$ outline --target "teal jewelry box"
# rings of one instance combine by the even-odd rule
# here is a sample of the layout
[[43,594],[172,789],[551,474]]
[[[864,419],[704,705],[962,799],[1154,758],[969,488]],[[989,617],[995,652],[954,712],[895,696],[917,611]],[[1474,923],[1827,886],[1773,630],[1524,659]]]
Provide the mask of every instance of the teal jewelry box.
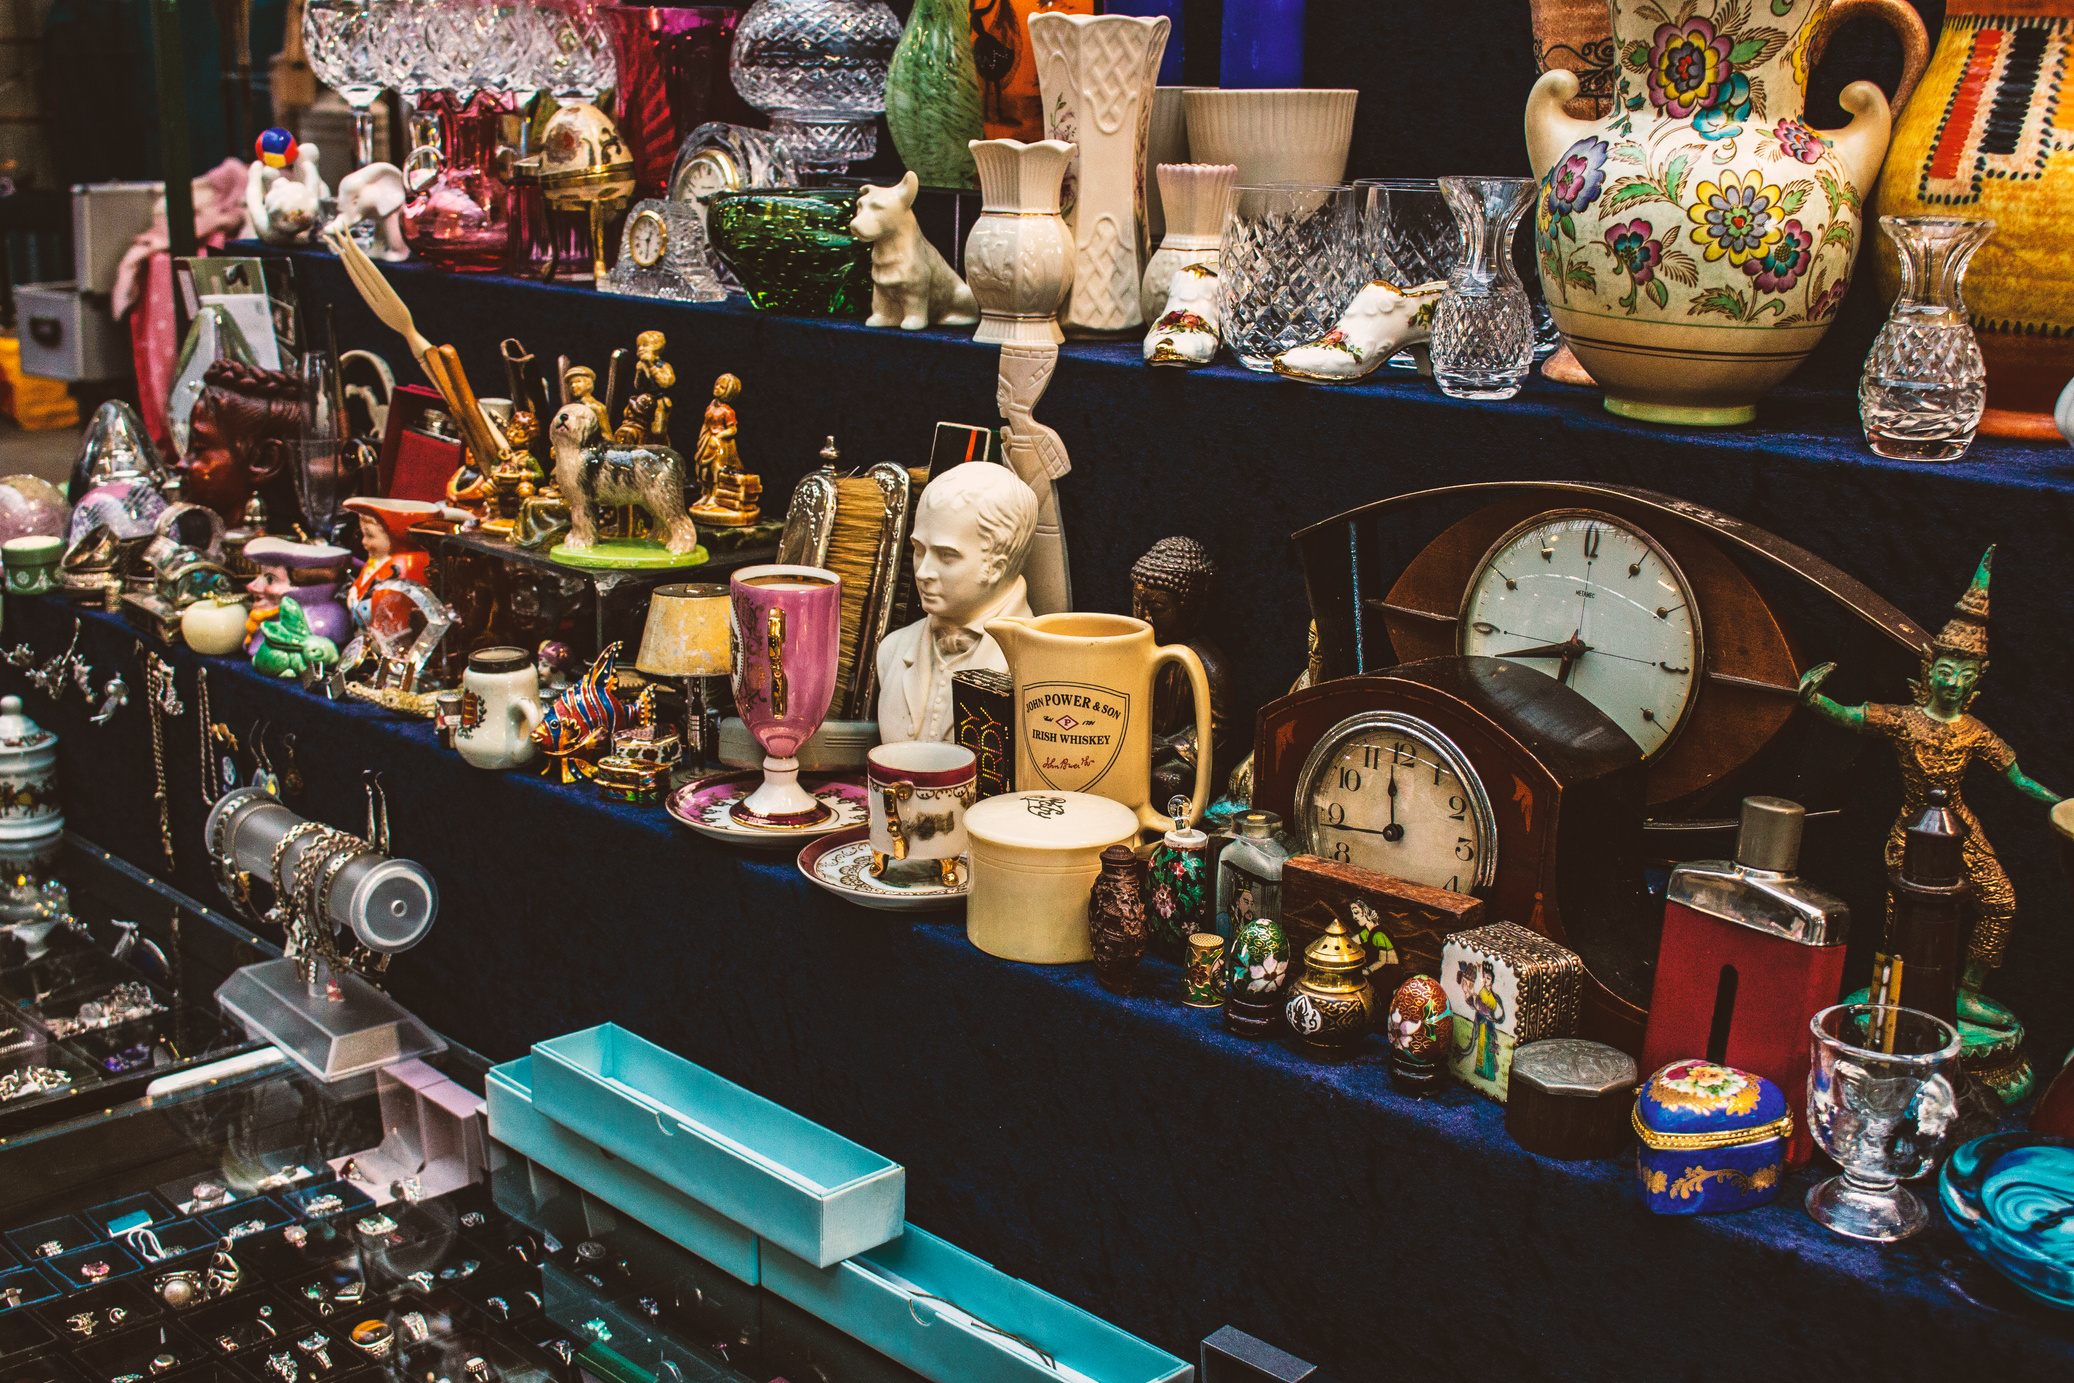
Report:
[[539,1113],[793,1254],[823,1268],[882,1244],[902,1233],[905,1168],[612,1023],[535,1044],[531,1066],[533,1105]]
[[490,1070],[485,1090],[490,1135],[497,1141],[752,1286],[759,1281],[758,1241],[752,1232],[644,1172],[604,1153],[599,1147],[538,1112],[532,1097],[532,1057],[523,1057]]

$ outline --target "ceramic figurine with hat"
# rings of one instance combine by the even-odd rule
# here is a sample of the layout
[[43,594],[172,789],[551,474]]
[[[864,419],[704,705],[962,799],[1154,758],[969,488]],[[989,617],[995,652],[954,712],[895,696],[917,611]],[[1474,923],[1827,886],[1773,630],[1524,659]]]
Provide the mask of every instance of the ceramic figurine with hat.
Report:
[[351,555],[346,549],[327,544],[303,543],[271,536],[254,539],[245,547],[245,556],[260,572],[246,587],[249,593],[259,598],[248,618],[247,652],[256,658],[263,636],[262,627],[291,596],[308,631],[336,645],[350,636],[354,620],[337,595],[345,581]]
[[2021,772],[2012,749],[1968,710],[1986,670],[1991,546],[1942,631],[1923,649],[1921,677],[1911,683],[1913,704],[1841,706],[1819,690],[1836,665],[1826,662],[1807,672],[1800,681],[1800,700],[1823,718],[1863,734],[1877,735],[1893,741],[1903,783],[1903,800],[1884,844],[1887,868],[1901,868],[1908,822],[1923,813],[1933,790],[1943,790],[1947,808],[1964,826],[1963,874],[1970,887],[1967,908],[1971,925],[1957,1003],[1967,1066],[2011,1104],[2029,1094],[2033,1076],[2023,1049],[2023,1028],[2009,1009],[1981,994],[1988,971],[2002,963],[2016,909],[2013,886],[1961,791],[1970,764],[1980,761],[2024,795],[2051,807],[2062,798]]
[[700,522],[726,527],[746,526],[755,523],[760,512],[761,479],[743,470],[738,451],[738,418],[734,405],[742,390],[742,381],[734,374],[723,374],[715,380],[712,398],[704,412],[693,458],[700,498],[688,510]]

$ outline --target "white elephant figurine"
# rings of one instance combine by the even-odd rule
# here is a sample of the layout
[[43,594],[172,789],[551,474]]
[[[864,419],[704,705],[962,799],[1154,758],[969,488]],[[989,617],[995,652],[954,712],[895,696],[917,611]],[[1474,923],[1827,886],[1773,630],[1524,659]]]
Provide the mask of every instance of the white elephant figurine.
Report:
[[245,197],[246,209],[255,236],[265,243],[283,246],[308,242],[319,221],[322,201],[331,195],[318,168],[318,149],[314,144],[301,143],[294,162],[288,169],[275,169],[256,159],[249,165]]
[[1333,329],[1324,336],[1282,352],[1272,360],[1275,373],[1309,383],[1339,383],[1363,378],[1405,346],[1429,341],[1434,310],[1447,285],[1444,281],[1431,281],[1404,290],[1378,279],[1361,289]]
[[409,259],[410,251],[401,231],[400,212],[408,198],[404,175],[396,165],[384,162],[368,164],[343,178],[338,189],[338,212],[326,228],[327,234],[344,234],[362,221],[379,222],[380,242],[372,252],[374,258],[394,262]]
[[1144,339],[1143,356],[1148,365],[1203,366],[1213,361],[1221,343],[1218,304],[1218,268],[1214,258],[1186,264],[1174,270],[1168,286],[1165,308]]
[[919,187],[916,174],[910,170],[899,184],[891,187],[863,187],[849,231],[872,246],[873,310],[865,325],[876,327],[897,325],[904,330],[918,330],[933,324],[968,325],[981,320],[973,292],[922,234],[911,209]]

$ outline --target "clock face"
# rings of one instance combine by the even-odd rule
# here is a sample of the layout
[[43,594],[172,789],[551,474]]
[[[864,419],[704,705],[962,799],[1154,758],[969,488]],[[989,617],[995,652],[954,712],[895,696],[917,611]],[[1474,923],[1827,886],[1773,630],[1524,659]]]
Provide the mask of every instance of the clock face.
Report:
[[667,243],[667,229],[660,214],[652,210],[643,210],[635,215],[628,227],[628,254],[641,268],[652,268],[662,259]]
[[1620,726],[1650,759],[1671,744],[1690,711],[1703,669],[1700,619],[1689,585],[1669,555],[1648,535],[1611,515],[1588,510],[1560,510],[1539,515],[1499,538],[1470,577],[1458,623],[1458,652],[1507,659],[1564,681]]
[[1497,833],[1495,819],[1480,778],[1456,745],[1427,721],[1396,711],[1370,711],[1342,721],[1318,740],[1299,777],[1295,801],[1306,852],[1431,886],[1466,893],[1489,884],[1495,876]]

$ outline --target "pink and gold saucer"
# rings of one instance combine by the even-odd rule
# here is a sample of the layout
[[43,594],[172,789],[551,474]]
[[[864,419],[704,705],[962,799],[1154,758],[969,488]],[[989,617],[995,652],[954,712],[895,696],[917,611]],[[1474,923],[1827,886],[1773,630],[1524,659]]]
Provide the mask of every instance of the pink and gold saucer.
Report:
[[819,820],[792,826],[756,826],[743,821],[734,814],[734,807],[765,781],[761,770],[747,770],[689,782],[671,793],[664,805],[675,820],[704,836],[728,844],[755,848],[798,847],[799,843],[867,822],[867,793],[861,778],[834,774],[801,773],[799,782],[827,812]]

